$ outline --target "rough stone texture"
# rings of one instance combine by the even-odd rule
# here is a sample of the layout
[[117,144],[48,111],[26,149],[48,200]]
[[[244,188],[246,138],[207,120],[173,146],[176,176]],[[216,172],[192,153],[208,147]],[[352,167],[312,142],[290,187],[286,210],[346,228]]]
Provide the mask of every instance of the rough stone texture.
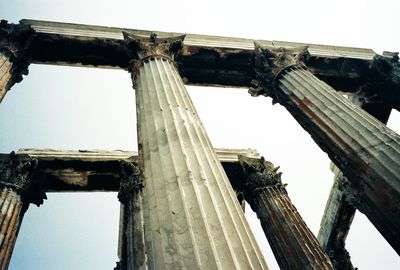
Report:
[[[298,65],[285,66],[277,72],[272,72],[274,76],[273,82],[268,81],[264,84],[269,88],[263,92],[264,78],[264,73],[272,73],[268,62],[262,62],[258,69],[258,87],[251,92],[255,94],[267,94],[271,92],[278,102],[282,104],[311,136],[321,148],[350,181],[346,189],[347,197],[356,208],[366,215],[396,251],[400,254],[400,243],[397,238],[400,232],[400,137],[382,123],[340,95],[328,85],[317,78],[309,71]],[[257,52],[262,55],[263,51],[261,49]]]
[[384,52],[383,55],[378,55],[374,56],[372,63],[370,65],[370,70],[366,79],[367,83],[365,92],[367,93],[368,100],[370,103],[374,103],[378,102],[386,104],[400,111],[400,65],[398,53],[394,53]]
[[321,247],[315,237],[309,229],[291,201],[284,186],[281,182],[281,173],[276,172],[280,167],[275,168],[272,163],[264,161],[264,158],[256,159],[242,157],[240,160],[246,175],[246,187],[244,192],[246,199],[257,214],[271,247],[277,261],[281,269],[334,269],[328,256]]
[[31,39],[32,39],[33,31],[29,26],[24,26],[9,24],[3,20],[0,23],[0,103],[9,89],[16,83],[21,82],[23,73],[25,76],[28,72],[28,66],[30,62],[30,56],[29,47]]
[[148,268],[153,269],[175,269],[179,268],[196,269],[267,269],[261,253],[247,223],[240,205],[197,114],[175,65],[171,60],[172,56],[155,55],[141,61],[141,64],[133,63],[133,68],[140,66],[136,76],[136,99],[138,113],[139,155],[139,164],[144,177],[143,202],[146,253],[148,257]]
[[27,209],[30,201],[39,204],[43,202],[43,196],[35,196],[35,193],[31,194],[33,184],[30,179],[31,174],[37,165],[37,160],[31,158],[26,156],[17,156],[13,153],[11,153],[9,159],[5,162],[0,162],[0,247],[0,269],[3,270],[7,269],[9,264],[18,233],[24,214]]

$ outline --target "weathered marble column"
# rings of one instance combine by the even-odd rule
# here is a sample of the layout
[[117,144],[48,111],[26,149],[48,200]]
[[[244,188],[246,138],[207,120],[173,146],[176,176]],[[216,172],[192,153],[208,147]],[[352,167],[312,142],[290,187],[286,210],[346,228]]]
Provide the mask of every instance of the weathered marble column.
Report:
[[[339,169],[331,162],[331,170],[335,175],[334,180],[325,209],[320,228],[317,238],[321,245],[331,258],[331,262],[337,270],[352,270],[354,267],[351,262],[350,255],[345,247],[345,242],[353,220],[356,210],[347,200],[346,195],[346,187],[349,182]],[[386,125],[391,112],[391,107],[383,102],[383,98],[377,95],[376,88],[380,86],[373,85],[371,82],[366,82],[357,93],[348,97],[351,102],[370,114]]]
[[16,83],[20,82],[22,79],[22,75],[28,73],[29,57],[29,46],[33,31],[32,29],[26,26],[19,25],[7,24],[7,21],[2,20],[0,23],[0,104],[9,89]]
[[122,248],[119,252],[120,262],[120,270],[147,269],[147,256],[145,251],[144,236],[144,222],[142,202],[142,192],[143,184],[139,170],[133,162],[123,162],[120,189],[118,195],[121,205],[120,242],[123,242],[118,245]]
[[331,164],[331,169],[335,174],[334,183],[331,189],[322,220],[319,232],[317,238],[322,247],[328,254],[335,269],[340,270],[352,270],[354,268],[351,262],[349,254],[345,247],[345,241],[355,214],[356,210],[346,199],[345,188],[345,184],[347,180],[340,171],[334,164]]
[[254,95],[268,95],[284,106],[327,154],[336,165],[350,181],[347,190],[348,195],[357,209],[365,214],[397,252],[400,253],[400,242],[398,238],[400,234],[400,137],[376,119],[343,97],[328,85],[317,78],[302,65],[300,60],[305,55],[301,53],[295,58],[293,54],[282,49],[270,50],[256,46],[256,54],[257,78],[254,82],[255,88],[250,91]]
[[0,163],[0,248],[0,270],[7,269],[16,240],[17,236],[24,214],[28,207],[30,202],[40,205],[43,201],[44,195],[42,192],[39,196],[30,193],[34,185],[31,180],[31,175],[37,165],[37,160],[24,155],[22,156],[11,153],[9,161]]
[[244,192],[246,200],[257,214],[275,257],[281,269],[334,269],[328,256],[321,247],[316,238],[309,229],[293,204],[290,199],[285,188],[281,181],[281,173],[276,172],[280,167],[274,168],[272,163],[265,161],[263,157],[260,159],[241,157],[240,159],[246,178],[246,184]]
[[150,38],[139,37],[124,33],[128,48],[138,54],[132,63],[131,70],[136,92],[138,123],[139,163],[144,178],[143,196],[144,234],[148,268],[155,269],[267,269],[266,264],[248,225],[234,192],[220,163],[179,74],[172,55],[180,48],[183,37],[159,39],[153,34]]

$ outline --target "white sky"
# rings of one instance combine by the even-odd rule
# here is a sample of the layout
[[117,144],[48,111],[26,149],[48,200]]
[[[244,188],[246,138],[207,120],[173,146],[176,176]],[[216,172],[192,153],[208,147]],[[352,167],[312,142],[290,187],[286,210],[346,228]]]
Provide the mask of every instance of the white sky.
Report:
[[[400,50],[400,39],[397,31],[400,4],[395,1],[255,1],[251,0],[243,2],[227,1],[116,1],[0,0],[0,18],[16,23],[23,18],[58,21],[151,30],[192,33],[303,42],[371,48],[378,52],[385,50],[396,51]],[[32,65],[28,76],[8,93],[0,107],[0,152],[5,153],[24,147],[68,149],[113,149],[136,150],[136,118],[134,96],[129,76],[125,71],[36,65]],[[313,232],[317,233],[333,177],[329,170],[329,159],[281,105],[272,106],[270,98],[251,98],[245,89],[227,89],[189,87],[190,94],[215,147],[238,148],[255,148],[270,161],[281,167],[290,197]],[[115,266],[116,256],[119,206],[114,193],[89,195],[90,194],[49,194],[49,199],[39,209],[32,205],[26,215],[19,236],[10,269],[111,269]],[[399,257],[362,214],[357,213],[347,241],[347,247],[352,257],[353,264],[362,269],[400,269]],[[400,133],[400,115],[395,113],[389,124]],[[267,250],[264,234],[259,230],[256,235],[263,250]],[[270,252],[265,255],[271,269],[278,269]],[[259,224],[253,214],[250,224]]]

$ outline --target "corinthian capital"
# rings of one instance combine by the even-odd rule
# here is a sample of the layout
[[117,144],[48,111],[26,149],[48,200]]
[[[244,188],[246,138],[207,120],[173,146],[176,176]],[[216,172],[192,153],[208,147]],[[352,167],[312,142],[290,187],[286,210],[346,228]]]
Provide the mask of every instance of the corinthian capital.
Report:
[[169,59],[173,61],[174,57],[182,47],[183,42],[185,35],[178,36],[174,37],[163,38],[159,38],[156,33],[151,33],[150,37],[146,37],[140,36],[127,32],[123,32],[123,34],[130,56],[137,61],[141,62],[149,58],[156,57],[160,57]]
[[270,186],[278,185],[282,185],[281,178],[281,172],[278,172],[280,166],[276,167],[270,162],[266,161],[263,156],[259,159],[240,156],[239,161],[243,169],[246,179],[245,189],[245,193],[249,195],[253,194],[257,189]]
[[135,191],[141,190],[143,186],[142,178],[141,177],[139,168],[132,162],[127,161],[123,161],[121,164],[120,183],[120,190],[118,194],[118,198],[122,204],[126,204],[129,200],[130,195]]
[[254,63],[255,79],[252,80],[253,87],[248,92],[253,96],[263,95],[272,97],[274,102],[276,102],[276,97],[273,92],[277,77],[285,70],[291,67],[303,68],[305,67],[304,63],[309,57],[309,53],[306,46],[289,49],[281,47],[280,48],[270,47],[264,47],[255,42],[254,44],[255,48],[255,59]]
[[8,160],[2,161],[0,163],[0,186],[9,187],[15,191],[22,196],[25,201],[33,203],[39,205],[43,203],[43,199],[46,198],[45,194],[41,189],[40,183],[34,183],[32,175],[33,175],[38,164],[38,160],[27,155],[16,155],[15,152],[11,152]]

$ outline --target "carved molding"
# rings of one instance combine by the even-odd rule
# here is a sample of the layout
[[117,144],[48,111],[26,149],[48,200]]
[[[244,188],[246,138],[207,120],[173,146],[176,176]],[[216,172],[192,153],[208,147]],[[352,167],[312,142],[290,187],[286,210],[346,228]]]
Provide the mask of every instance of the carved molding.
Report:
[[174,63],[174,59],[176,55],[183,46],[183,42],[185,35],[178,36],[174,37],[164,38],[159,38],[156,33],[152,32],[150,37],[146,37],[135,35],[135,34],[123,31],[124,38],[128,55],[132,58],[131,63],[130,71],[136,73],[140,67],[143,62],[149,59],[156,57],[162,57],[163,59],[167,59]]
[[132,162],[124,161],[121,162],[120,186],[120,190],[118,194],[118,198],[121,203],[123,204],[127,204],[131,195],[134,191],[140,191],[143,187],[144,186],[140,172],[139,168]]
[[343,176],[338,180],[338,187],[341,192],[342,190],[342,193],[347,203],[356,208],[361,212],[362,212],[362,199],[364,195],[364,185],[366,184],[361,183],[355,184],[350,182],[347,177]]
[[35,32],[30,26],[24,25],[20,25],[10,24],[5,20],[1,20],[0,25],[0,53],[6,56],[13,65],[11,72],[12,76],[11,83],[8,88],[12,86],[13,84],[18,83],[22,80],[22,75],[28,75],[28,67],[31,61],[30,48],[31,41],[33,36]]
[[255,79],[253,79],[251,83],[253,87],[249,88],[249,93],[253,96],[263,95],[272,97],[274,103],[279,102],[278,98],[274,93],[274,89],[277,77],[285,70],[289,68],[305,68],[305,62],[309,59],[310,55],[306,46],[292,49],[280,48],[275,48],[261,47],[258,43],[254,43],[255,49],[255,58],[254,65]]
[[253,200],[256,194],[260,191],[266,188],[273,186],[284,186],[281,181],[281,177],[282,173],[278,171],[280,166],[276,167],[270,162],[266,161],[264,157],[259,158],[251,158],[243,156],[239,156],[239,161],[243,169],[245,177],[246,185],[245,183],[244,194],[247,200],[254,209],[255,206]]
[[24,201],[36,204],[38,206],[43,203],[43,200],[47,198],[43,190],[41,189],[42,183],[37,183],[31,180],[34,178],[32,177],[38,165],[38,160],[27,155],[16,155],[15,152],[11,152],[8,160],[0,162],[0,186],[7,187],[11,188],[21,195]]

